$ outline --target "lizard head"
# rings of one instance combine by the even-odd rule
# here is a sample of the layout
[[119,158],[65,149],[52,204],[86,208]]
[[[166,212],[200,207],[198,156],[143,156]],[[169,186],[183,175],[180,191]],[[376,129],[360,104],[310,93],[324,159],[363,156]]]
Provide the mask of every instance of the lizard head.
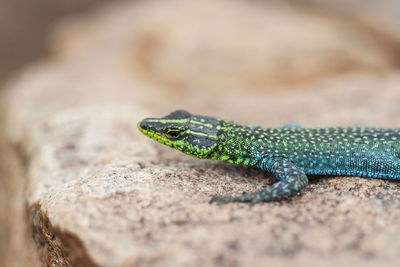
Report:
[[162,118],[147,118],[138,123],[138,128],[142,133],[159,142],[190,155],[200,158],[207,158],[216,147],[218,142],[218,134],[222,120],[211,117],[194,115],[184,110],[177,110]]

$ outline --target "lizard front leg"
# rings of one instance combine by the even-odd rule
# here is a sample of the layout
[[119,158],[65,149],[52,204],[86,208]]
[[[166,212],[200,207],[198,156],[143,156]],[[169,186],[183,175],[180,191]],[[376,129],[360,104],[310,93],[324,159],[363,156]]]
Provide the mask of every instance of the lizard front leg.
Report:
[[210,203],[215,202],[222,202],[226,203],[231,202],[254,202],[252,203],[271,201],[279,200],[293,195],[300,191],[305,186],[308,184],[308,179],[305,173],[297,166],[288,160],[281,158],[279,158],[268,164],[261,163],[259,167],[272,173],[280,181],[260,191],[253,193],[246,193],[240,196],[215,196],[211,198]]

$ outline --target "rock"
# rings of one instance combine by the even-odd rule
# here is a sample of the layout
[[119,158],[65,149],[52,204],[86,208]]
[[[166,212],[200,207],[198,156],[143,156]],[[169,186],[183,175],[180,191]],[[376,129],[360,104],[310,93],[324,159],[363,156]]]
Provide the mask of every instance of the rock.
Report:
[[[26,205],[24,193],[24,174],[21,165],[21,160],[12,146],[7,141],[4,131],[0,131],[0,178],[1,182],[0,193],[0,266],[36,266],[40,263],[37,256],[36,245],[33,240],[31,234],[31,228],[26,219]],[[4,110],[0,110],[0,124],[4,127]]]
[[[167,5],[159,1],[143,4],[137,4],[133,7],[123,7],[110,13],[107,8],[103,14],[90,21],[75,21],[62,27],[53,44],[53,50],[65,56],[71,55],[76,58],[77,53],[92,54],[103,48],[107,54],[120,50],[125,70],[134,77],[153,83],[157,86],[169,86],[171,90],[179,92],[209,88],[213,90],[248,90],[267,90],[282,84],[305,82],[350,71],[365,69],[377,70],[390,68],[398,64],[397,58],[393,58],[393,52],[400,52],[394,47],[354,22],[285,5],[276,3],[265,4],[224,1],[173,1]],[[92,37],[91,43],[97,42],[98,48],[90,52],[89,43],[81,41]],[[89,30],[94,27],[110,29],[105,36],[99,31]],[[117,66],[122,63],[117,61]],[[113,19],[118,16],[118,20]]]
[[[372,69],[391,68],[391,54],[376,43],[365,48],[365,34],[352,27],[343,28],[339,19],[321,18],[279,5],[267,7],[240,1],[202,2],[154,1],[111,6],[88,18],[72,20],[63,27],[53,41],[54,56],[22,73],[9,87],[7,128],[10,139],[26,159],[26,198],[29,222],[43,264],[66,266],[215,266],[287,265],[308,266],[327,264],[348,266],[356,264],[395,266],[399,259],[400,241],[400,199],[399,182],[353,178],[330,178],[314,179],[301,195],[286,201],[253,205],[242,204],[208,205],[209,197],[219,194],[239,194],[244,191],[254,191],[275,181],[261,170],[231,165],[227,163],[195,159],[157,144],[139,133],[135,124],[144,117],[164,115],[175,109],[184,108],[196,113],[215,115],[249,124],[276,126],[295,121],[305,126],[359,125],[398,126],[400,73],[394,70],[378,73]],[[306,77],[316,76],[305,83],[288,85],[284,75],[286,68],[274,69],[284,60],[299,66],[308,59],[310,63],[288,71],[289,80],[300,82]],[[341,75],[332,70],[338,63],[346,66]],[[270,84],[280,84],[274,89],[264,89]],[[289,25],[280,31],[273,25]],[[255,77],[263,77],[264,81],[255,83]],[[207,21],[200,19],[207,14]]]
[[381,40],[388,39],[398,44],[400,41],[400,3],[396,0],[383,0],[379,1],[369,0],[355,0],[350,2],[345,0],[334,1],[324,0],[301,0],[296,3],[306,4],[310,7],[311,6],[321,9],[331,14],[334,13],[346,16],[351,20],[359,21],[363,25],[371,31],[374,31],[379,36]]

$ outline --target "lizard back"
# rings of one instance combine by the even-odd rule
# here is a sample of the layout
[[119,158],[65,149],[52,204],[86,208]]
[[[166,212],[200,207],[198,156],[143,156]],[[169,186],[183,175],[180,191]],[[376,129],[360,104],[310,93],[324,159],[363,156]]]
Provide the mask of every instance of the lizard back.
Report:
[[234,163],[241,163],[247,165],[254,165],[265,168],[259,164],[268,164],[268,159],[284,158],[289,160],[304,170],[306,174],[323,175],[340,175],[400,179],[400,129],[388,128],[360,127],[303,128],[268,128],[241,126],[227,123],[220,135],[221,159]]

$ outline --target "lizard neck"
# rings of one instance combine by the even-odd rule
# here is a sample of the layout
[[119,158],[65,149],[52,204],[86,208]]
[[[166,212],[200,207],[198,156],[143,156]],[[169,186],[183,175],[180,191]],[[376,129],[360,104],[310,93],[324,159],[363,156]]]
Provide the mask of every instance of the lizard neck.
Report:
[[221,127],[218,133],[218,143],[214,152],[210,154],[210,158],[229,162],[235,164],[242,164],[250,166],[254,166],[257,162],[249,146],[252,133],[253,129],[250,127],[240,125],[235,122],[229,121],[224,121],[221,125]]
[[271,128],[262,128],[258,126],[242,126],[233,122],[226,122],[221,125],[221,129],[218,133],[218,143],[214,153],[210,154],[210,158],[221,160],[236,164],[242,164],[250,166],[258,165],[262,161],[268,161],[268,159],[279,157],[286,157],[288,152],[288,144],[285,143],[283,137],[294,132],[299,131],[299,129]]

